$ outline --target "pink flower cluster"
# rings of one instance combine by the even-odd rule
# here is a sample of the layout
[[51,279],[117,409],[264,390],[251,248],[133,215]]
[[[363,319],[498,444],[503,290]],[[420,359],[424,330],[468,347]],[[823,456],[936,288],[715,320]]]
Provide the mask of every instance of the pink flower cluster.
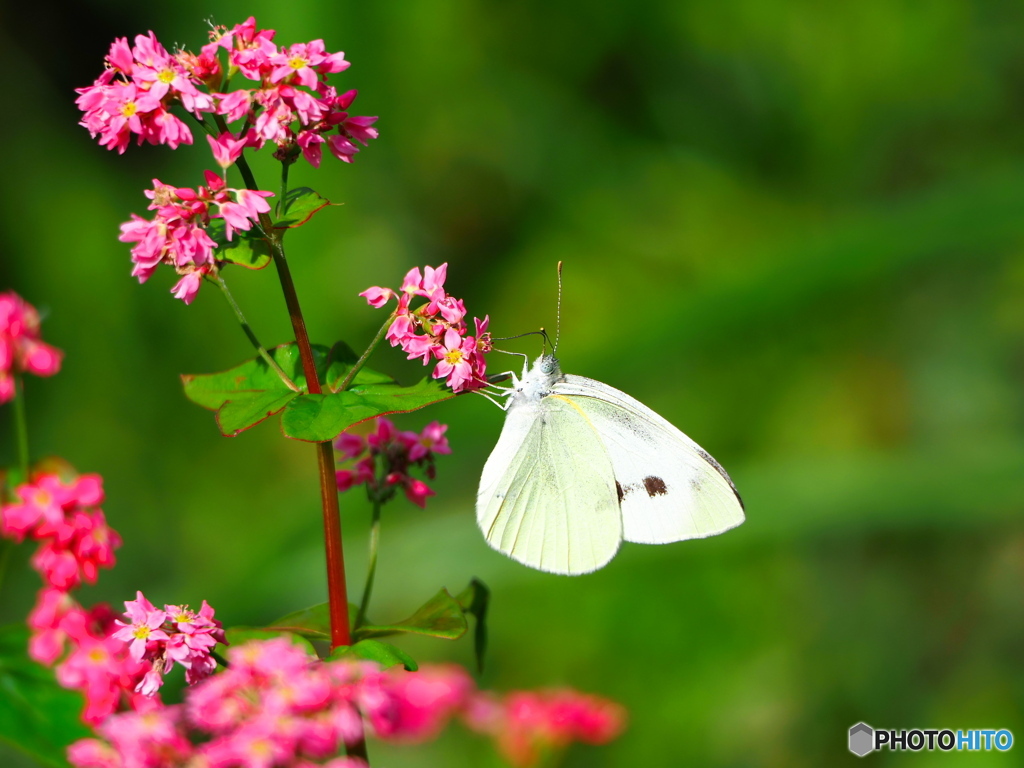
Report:
[[124,152],[133,135],[137,136],[137,143],[167,144],[173,149],[182,144],[192,144],[192,136],[188,126],[168,109],[174,104],[181,104],[185,110],[196,115],[214,110],[214,101],[211,95],[199,91],[195,80],[178,56],[171,56],[150,31],[149,36],[137,35],[134,47],[129,47],[126,37],[115,40],[106,59],[106,68],[92,86],[75,90],[79,95],[75,103],[84,113],[81,123],[102,146]]
[[391,498],[397,488],[403,489],[408,499],[424,509],[427,498],[436,494],[426,483],[411,476],[410,471],[415,467],[422,468],[429,479],[435,478],[434,454],[451,454],[445,433],[447,426],[435,421],[427,425],[421,433],[396,430],[393,423],[384,417],[378,417],[374,431],[365,437],[345,432],[335,440],[335,447],[343,460],[356,462],[351,469],[344,469],[336,471],[336,479],[339,491],[345,491],[357,485],[366,485],[369,493],[382,502]]
[[71,746],[68,757],[77,768],[128,768],[132,766],[182,766],[186,765],[308,768],[321,764],[331,768],[358,768],[363,762],[335,757],[340,750],[363,739],[364,722],[382,738],[418,742],[436,735],[473,686],[466,672],[456,667],[439,669],[420,678],[407,673],[382,672],[371,662],[338,661],[323,663],[286,638],[250,642],[228,651],[229,667],[186,692],[184,704],[114,715],[97,729],[104,740],[86,739]]
[[136,601],[125,601],[127,623],[116,619],[115,624],[119,628],[110,637],[128,643],[129,655],[134,661],[148,663],[147,672],[134,691],[152,697],[163,684],[163,676],[177,663],[185,669],[186,682],[192,685],[209,676],[216,668],[216,662],[211,654],[217,643],[227,644],[221,623],[214,618],[214,610],[204,601],[198,613],[185,606],[165,605],[163,609],[156,609],[139,590]]
[[42,577],[47,587],[67,592],[84,582],[95,583],[100,567],[112,567],[115,561],[113,550],[121,544],[119,535],[107,525],[103,512],[97,507],[103,500],[102,482],[98,475],[84,475],[69,483],[64,483],[55,475],[45,475],[16,488],[17,502],[5,505],[0,510],[0,532],[18,543],[27,537],[40,542],[39,548],[30,562]]
[[43,590],[36,608],[29,617],[29,626],[38,632],[30,643],[29,652],[38,662],[53,663],[52,655],[59,656],[66,642],[69,649],[67,656],[57,664],[55,671],[58,682],[63,686],[83,693],[86,703],[81,717],[87,723],[98,724],[121,708],[147,708],[152,702],[134,691],[145,675],[148,665],[131,658],[124,643],[110,637],[115,615],[105,603],[86,611],[66,593],[55,590]]
[[[467,335],[466,310],[463,301],[447,294],[444,288],[448,266],[446,262],[436,269],[427,266],[422,274],[418,267],[408,272],[399,291],[373,286],[360,294],[375,308],[383,307],[392,298],[398,298],[398,305],[393,314],[394,319],[385,336],[392,346],[400,346],[408,355],[408,359],[422,359],[425,365],[432,360],[438,360],[432,378],[444,378],[455,393],[487,387],[485,354],[492,348],[490,335],[487,331],[489,316],[481,320],[474,317],[475,335]],[[417,297],[425,298],[426,302],[413,310],[410,303]]]
[[120,241],[136,244],[132,247],[133,275],[144,283],[161,263],[172,266],[182,277],[170,291],[188,305],[195,298],[203,277],[219,268],[214,252],[218,245],[208,233],[211,219],[223,219],[227,239],[231,240],[235,230],[248,231],[258,219],[259,215],[271,209],[265,198],[273,195],[269,192],[227,188],[225,180],[211,171],[205,171],[206,185],[196,189],[171,187],[153,179],[154,188],[145,193],[153,202],[147,207],[157,213],[151,221],[134,214],[132,220],[121,225]]
[[227,94],[216,94],[217,112],[231,122],[244,119],[244,123],[231,138],[255,149],[271,143],[277,146],[276,157],[290,161],[299,152],[315,167],[321,163],[323,143],[338,160],[350,162],[359,149],[356,142],[365,146],[379,134],[373,125],[378,118],[351,116],[348,111],[358,93],[353,89],[340,94],[326,82],[328,75],[342,72],[350,66],[343,53],[327,53],[322,39],[279,48],[272,42],[275,32],[271,30],[257,30],[255,19],[251,18],[230,30],[221,30],[213,33],[214,41],[203,48],[203,56],[212,57],[218,48],[228,51],[228,68],[259,84],[254,88],[237,90]]
[[[229,29],[221,27],[211,32],[211,41],[196,54],[183,50],[171,55],[151,33],[137,36],[132,47],[125,38],[115,40],[105,60],[107,68],[91,87],[77,89],[77,104],[84,114],[81,124],[104,146],[124,152],[133,135],[140,143],[167,144],[172,148],[193,142],[190,130],[169,109],[177,103],[202,122],[202,113],[213,113],[231,122],[245,119],[235,133],[223,132],[212,149],[233,162],[244,147],[260,148],[267,142],[277,146],[277,156],[290,162],[300,153],[315,167],[320,164],[323,143],[338,159],[349,163],[360,148],[379,134],[372,126],[377,118],[353,116],[347,111],[357,95],[354,89],[341,94],[326,82],[328,75],[342,72],[351,65],[341,52],[328,53],[322,39],[279,48],[273,41],[275,30],[257,30],[254,17],[245,22]],[[220,92],[235,73],[258,85],[229,92]],[[220,58],[226,55],[226,68]]]
[[518,768],[531,768],[552,752],[562,750],[575,741],[596,745],[605,744],[616,738],[625,727],[626,714],[621,705],[603,698],[566,689],[546,691],[520,691],[508,693],[503,699],[484,696],[477,697],[467,715],[467,722],[472,729],[492,735],[499,750],[510,763]]
[[95,583],[100,567],[113,567],[114,551],[121,543],[119,535],[108,526],[99,505],[103,500],[102,482],[98,475],[83,475],[70,482],[62,482],[57,476],[46,474],[15,488],[18,501],[0,507],[0,533],[18,543],[28,537],[41,544],[30,562],[43,578],[45,584],[28,619],[31,634],[28,651],[32,658],[44,664],[53,664],[68,652],[56,669],[57,679],[63,686],[81,691],[87,700],[83,718],[89,722],[99,722],[119,707],[124,699],[133,700],[131,692],[145,672],[144,666],[130,659],[122,644],[107,637],[114,617],[108,606],[100,604],[87,612],[70,594],[84,582]]
[[574,740],[601,744],[619,735],[625,718],[619,706],[599,698],[566,691],[545,694],[513,693],[503,700],[477,691],[468,673],[454,665],[425,666],[418,671],[380,670],[373,663],[342,660],[321,662],[288,639],[280,638],[237,646],[228,652],[229,667],[186,691],[183,705],[165,706],[155,702],[150,708],[111,716],[97,730],[102,739],[84,739],[70,746],[68,758],[76,768],[131,768],[135,766],[177,767],[190,765],[301,768],[357,768],[364,764],[356,759],[335,757],[341,749],[362,739],[365,728],[381,740],[416,744],[435,738],[454,717],[461,717],[472,729],[495,737],[502,752],[518,766],[532,766],[544,750],[562,749]]
[[0,403],[9,402],[15,395],[15,377],[23,371],[40,376],[51,376],[59,371],[63,353],[40,340],[40,323],[37,311],[14,292],[0,293]]

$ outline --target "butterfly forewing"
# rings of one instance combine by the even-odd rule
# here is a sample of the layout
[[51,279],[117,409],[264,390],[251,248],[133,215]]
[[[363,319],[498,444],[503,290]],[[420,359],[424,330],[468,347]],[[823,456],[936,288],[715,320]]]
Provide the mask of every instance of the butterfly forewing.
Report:
[[511,405],[499,440],[484,468],[477,503],[477,520],[490,546],[533,568],[560,574],[581,574],[600,568],[614,556],[624,535],[611,458],[588,416],[570,399],[555,395]]
[[581,376],[565,375],[553,388],[554,396],[564,396],[583,412],[599,435],[613,466],[625,540],[639,543],[658,544],[713,535],[737,526],[744,520],[742,503],[728,475],[713,458],[669,422],[633,398],[605,384]]

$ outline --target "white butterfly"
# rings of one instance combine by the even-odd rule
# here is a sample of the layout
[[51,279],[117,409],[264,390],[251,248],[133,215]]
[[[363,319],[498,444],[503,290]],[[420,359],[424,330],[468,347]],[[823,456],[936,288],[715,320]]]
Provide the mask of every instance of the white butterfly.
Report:
[[616,553],[622,541],[659,544],[714,535],[739,525],[744,519],[743,504],[727,472],[706,452],[666,420],[628,395],[595,380],[562,373],[554,355],[542,355],[520,380],[512,373],[513,386],[504,391],[506,419],[499,441],[485,464],[477,497],[477,519],[489,545],[527,566],[558,574],[583,574],[603,567]]

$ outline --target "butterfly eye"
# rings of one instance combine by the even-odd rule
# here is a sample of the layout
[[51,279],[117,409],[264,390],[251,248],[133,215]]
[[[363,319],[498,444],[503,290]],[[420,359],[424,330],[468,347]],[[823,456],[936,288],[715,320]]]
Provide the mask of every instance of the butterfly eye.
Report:
[[540,369],[543,373],[548,374],[552,373],[558,365],[554,357],[548,356],[541,359]]

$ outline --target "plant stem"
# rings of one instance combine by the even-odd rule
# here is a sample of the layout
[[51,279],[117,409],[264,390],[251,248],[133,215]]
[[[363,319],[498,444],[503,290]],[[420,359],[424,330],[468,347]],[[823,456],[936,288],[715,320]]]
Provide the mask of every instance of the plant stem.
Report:
[[[341,522],[335,473],[336,467],[332,443],[328,441],[316,445],[323,517],[328,584],[329,610],[331,624],[331,648],[351,644]],[[322,394],[322,389],[304,319],[279,232],[275,231],[271,217],[260,213],[260,225],[269,243],[298,347],[309,394]],[[255,178],[244,156],[240,156],[236,164],[248,189],[259,191]],[[223,118],[215,116],[222,124]]]
[[210,654],[213,659],[217,662],[217,664],[226,669],[230,666],[230,663],[222,656],[215,651],[211,651]]
[[284,211],[285,202],[288,190],[288,178],[291,162],[283,159],[282,163],[281,182],[280,195],[275,208],[275,214],[279,219]]
[[[323,515],[331,624],[331,648],[351,644],[345,576],[342,532],[335,474],[336,468],[332,442],[317,443],[317,455]],[[309,394],[322,394],[322,389],[315,366],[313,354],[295,288],[281,243],[275,238],[272,242],[272,251],[299,349]]]
[[24,388],[24,383],[21,375],[15,375],[14,413],[15,417],[15,432],[19,465],[23,476],[21,482],[29,482],[30,459]]
[[227,300],[247,337],[270,368],[275,371],[284,383],[293,391],[300,391],[299,387],[292,381],[259,341],[234,298],[222,276],[218,273],[208,276],[218,284]]
[[369,539],[369,552],[368,571],[365,585],[355,624],[357,628],[363,625],[366,621],[369,603],[374,582],[379,547],[381,502],[378,496],[374,493],[371,525]]
[[373,352],[383,339],[386,332],[396,317],[392,313],[378,331],[376,335],[362,355],[352,367],[339,387],[337,391],[345,391],[351,384],[358,373],[368,360]]

